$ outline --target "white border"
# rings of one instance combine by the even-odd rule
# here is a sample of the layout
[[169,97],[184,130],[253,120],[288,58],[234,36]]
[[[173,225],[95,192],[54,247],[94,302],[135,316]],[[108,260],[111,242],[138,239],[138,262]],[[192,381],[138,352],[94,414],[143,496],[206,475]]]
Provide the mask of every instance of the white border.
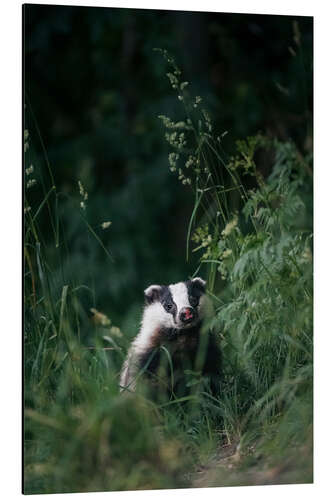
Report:
[[[279,0],[279,2],[270,2],[270,5],[263,0],[233,0],[226,0],[222,1],[212,0],[120,0],[115,1],[109,0],[88,1],[80,0],[65,0],[61,1],[49,0],[42,0],[34,2],[26,2],[31,3],[55,5],[92,6],[131,8],[194,11],[244,13],[275,14],[284,15],[293,15],[312,16],[316,8],[311,0],[293,0],[292,2],[287,0]],[[14,3],[19,4],[19,2],[12,1],[7,3]]]
[[[50,0],[35,2],[42,4],[82,5],[113,7],[147,8],[175,10],[211,11],[297,15],[315,15],[315,254],[315,485],[294,485],[286,486],[222,488],[128,492],[116,493],[76,494],[74,498],[148,499],[177,498],[219,498],[222,493],[227,498],[266,499],[267,495],[273,500],[277,498],[328,498],[328,491],[333,492],[331,467],[332,459],[332,388],[331,377],[332,339],[333,335],[330,316],[332,297],[332,250],[331,235],[333,226],[331,202],[333,185],[332,178],[332,144],[333,126],[332,92],[333,86],[331,52],[333,44],[331,35],[332,11],[328,2],[313,2],[302,0],[272,2],[253,0],[198,1],[188,0],[150,1],[144,0],[134,1],[55,1]],[[1,304],[2,308],[1,393],[1,478],[0,491],[4,499],[19,498],[21,485],[21,429],[21,233],[21,176],[20,172],[21,156],[21,2],[14,0],[2,0],[1,5],[1,27],[0,31],[1,65],[1,159],[2,165],[0,206],[1,226]],[[62,499],[64,495],[52,495],[52,499]],[[44,495],[32,495],[31,498],[40,498]]]

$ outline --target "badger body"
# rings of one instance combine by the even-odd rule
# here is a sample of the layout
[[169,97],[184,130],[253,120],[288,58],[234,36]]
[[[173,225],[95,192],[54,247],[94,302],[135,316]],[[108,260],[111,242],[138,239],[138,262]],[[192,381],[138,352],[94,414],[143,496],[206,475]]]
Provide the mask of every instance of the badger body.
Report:
[[121,389],[135,390],[138,374],[143,371],[152,384],[161,386],[161,382],[172,391],[184,381],[185,373],[196,371],[200,373],[214,377],[219,375],[221,362],[219,349],[213,333],[202,328],[204,321],[210,314],[211,306],[209,299],[205,294],[205,281],[198,277],[191,280],[174,284],[168,286],[154,285],[149,286],[144,292],[145,298],[145,305],[140,330],[131,345],[121,371],[120,382]]

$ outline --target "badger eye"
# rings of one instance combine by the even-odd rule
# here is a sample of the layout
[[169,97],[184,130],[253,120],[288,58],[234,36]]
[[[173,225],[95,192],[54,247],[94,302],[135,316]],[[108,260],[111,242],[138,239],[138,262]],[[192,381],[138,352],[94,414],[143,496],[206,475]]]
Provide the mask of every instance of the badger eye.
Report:
[[172,308],[173,306],[173,304],[169,303],[167,305],[166,303],[166,308],[169,312]]
[[191,297],[190,301],[192,306],[196,307],[198,305],[199,301],[198,297]]

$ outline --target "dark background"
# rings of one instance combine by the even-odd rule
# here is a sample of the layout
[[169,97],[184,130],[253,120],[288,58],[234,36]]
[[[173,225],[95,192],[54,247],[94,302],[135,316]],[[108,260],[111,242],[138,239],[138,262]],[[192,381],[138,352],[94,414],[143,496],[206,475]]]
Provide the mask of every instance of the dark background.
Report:
[[[116,324],[132,334],[136,329],[142,302],[142,290],[151,283],[169,283],[187,278],[197,267],[196,254],[187,263],[185,257],[186,232],[193,205],[193,194],[179,183],[168,167],[168,147],[158,115],[165,114],[174,119],[183,119],[182,108],[165,75],[167,70],[165,60],[153,48],[158,47],[169,50],[175,57],[194,95],[202,96],[210,113],[217,133],[228,132],[224,139],[226,152],[232,153],[234,141],[260,131],[271,136],[295,141],[301,153],[305,154],[312,149],[312,18],[276,16],[155,11],[127,9],[24,5],[24,52],[25,126],[30,132],[30,146],[26,156],[26,166],[34,164],[37,184],[27,192],[27,201],[32,208],[38,207],[52,183],[47,168],[48,157],[59,193],[57,215],[62,236],[59,249],[55,250],[55,242],[46,207],[39,214],[43,237],[55,282],[59,281],[59,296],[63,282],[84,286],[81,298],[86,310],[93,306],[106,312]],[[78,179],[89,193],[85,217],[114,258],[112,262],[80,216]],[[99,224],[110,219],[113,223],[108,230],[102,231]]]

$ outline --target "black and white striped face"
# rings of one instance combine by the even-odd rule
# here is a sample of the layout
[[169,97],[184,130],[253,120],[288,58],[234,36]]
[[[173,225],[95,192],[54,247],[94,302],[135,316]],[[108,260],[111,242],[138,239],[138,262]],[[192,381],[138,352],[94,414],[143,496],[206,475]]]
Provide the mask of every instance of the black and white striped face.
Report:
[[205,287],[205,281],[198,277],[191,280],[167,286],[153,285],[149,286],[145,291],[146,306],[154,308],[156,312],[156,317],[158,316],[162,325],[171,328],[182,329],[192,327],[202,319],[203,312],[202,309],[204,299]]

